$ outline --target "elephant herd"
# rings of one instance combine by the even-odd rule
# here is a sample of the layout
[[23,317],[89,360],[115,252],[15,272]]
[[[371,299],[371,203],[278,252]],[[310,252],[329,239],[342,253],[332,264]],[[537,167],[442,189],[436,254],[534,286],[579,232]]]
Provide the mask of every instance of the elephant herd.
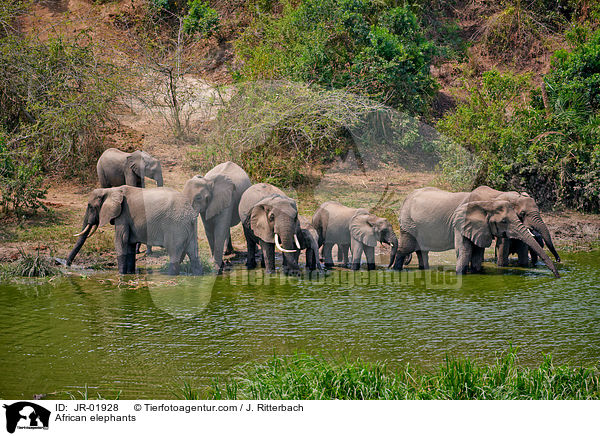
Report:
[[[520,266],[529,266],[529,255],[534,265],[540,257],[557,278],[558,270],[542,248],[545,244],[559,262],[559,257],[533,198],[525,193],[496,191],[484,185],[471,192],[450,193],[436,188],[420,188],[408,195],[399,212],[399,235],[395,233],[387,219],[377,216],[362,208],[351,208],[334,201],[323,202],[311,219],[298,215],[297,202],[275,186],[265,183],[252,184],[246,172],[232,161],[220,164],[202,176],[195,176],[187,181],[182,192],[164,187],[160,162],[144,152],[125,153],[113,148],[105,151],[98,161],[97,170],[101,187],[90,193],[81,231],[77,241],[67,260],[69,266],[85,242],[99,227],[109,223],[115,226],[115,248],[119,273],[130,274],[135,272],[136,255],[140,244],[164,247],[169,257],[168,274],[179,274],[181,262],[188,256],[193,274],[202,274],[202,268],[198,256],[197,218],[201,216],[215,268],[221,272],[224,266],[223,255],[233,252],[230,229],[241,222],[247,245],[246,267],[257,268],[256,253],[259,245],[262,256],[261,264],[269,272],[275,272],[275,249],[283,253],[283,272],[290,274],[299,273],[299,254],[304,250],[306,254],[306,269],[322,269],[320,251],[326,268],[334,267],[332,252],[334,244],[338,249],[338,261],[355,270],[360,269],[362,254],[366,257],[368,271],[375,268],[375,249],[377,243],[388,244],[391,248],[389,267],[400,271],[416,251],[420,269],[428,269],[428,252],[455,249],[457,257],[456,273],[480,272],[485,249],[496,239],[497,260],[499,267],[507,264],[509,254],[517,252]],[[159,187],[146,189],[144,177],[153,178]]]

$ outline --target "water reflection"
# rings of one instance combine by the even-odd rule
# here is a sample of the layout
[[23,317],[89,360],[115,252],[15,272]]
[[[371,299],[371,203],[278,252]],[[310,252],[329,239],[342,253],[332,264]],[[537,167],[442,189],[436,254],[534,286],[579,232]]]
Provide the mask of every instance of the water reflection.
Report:
[[229,375],[248,362],[263,361],[274,353],[291,353],[299,349],[331,355],[360,356],[368,360],[387,360],[392,367],[408,362],[426,367],[437,366],[446,354],[468,355],[492,362],[496,353],[505,350],[509,342],[521,347],[521,364],[539,363],[542,353],[552,353],[556,362],[583,365],[598,364],[600,356],[600,287],[599,252],[565,256],[561,271],[563,278],[555,280],[546,269],[522,270],[500,270],[487,263],[486,274],[460,277],[443,267],[428,271],[411,270],[398,273],[381,270],[370,272],[333,271],[323,276],[291,278],[240,269],[220,277],[168,277],[155,274],[121,278],[111,274],[99,274],[87,279],[68,277],[47,281],[31,281],[18,284],[0,283],[0,345],[3,374],[0,381],[0,396],[7,398],[30,398],[35,394],[96,386],[104,394],[123,389],[122,398],[173,398],[172,387],[181,378],[208,385],[212,377]]

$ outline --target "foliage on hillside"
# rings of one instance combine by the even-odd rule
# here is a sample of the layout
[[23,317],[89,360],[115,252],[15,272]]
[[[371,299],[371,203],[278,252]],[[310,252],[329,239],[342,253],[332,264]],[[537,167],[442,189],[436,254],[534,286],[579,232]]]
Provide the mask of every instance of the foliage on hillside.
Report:
[[418,114],[426,113],[436,88],[435,80],[430,76],[429,70],[434,52],[434,45],[425,38],[417,17],[408,7],[386,8],[384,4],[365,0],[305,0],[296,7],[285,3],[282,15],[260,15],[235,43],[237,54],[244,63],[238,74],[241,80],[276,79],[283,78],[340,89],[345,89],[377,100],[399,109]]
[[548,206],[556,203],[586,211],[600,211],[600,31],[595,31],[584,41],[579,41],[572,51],[561,50],[555,54],[550,73],[544,78],[544,88],[534,86],[527,75],[502,74],[496,71],[484,73],[481,88],[470,87],[468,99],[438,123],[439,129],[478,157],[483,163],[475,184],[486,183],[500,189],[523,189],[532,193],[539,202]]
[[0,153],[0,188],[4,208],[20,212],[27,208],[37,208],[44,191],[40,187],[40,175],[50,173],[73,176],[88,172],[103,148],[99,135],[99,130],[107,116],[108,108],[116,93],[116,77],[109,65],[98,63],[89,39],[84,33],[71,40],[55,36],[42,42],[33,37],[20,34],[14,26],[6,25],[16,18],[15,12],[23,13],[23,2],[12,0],[13,8],[0,8],[0,21],[3,31],[0,35]]

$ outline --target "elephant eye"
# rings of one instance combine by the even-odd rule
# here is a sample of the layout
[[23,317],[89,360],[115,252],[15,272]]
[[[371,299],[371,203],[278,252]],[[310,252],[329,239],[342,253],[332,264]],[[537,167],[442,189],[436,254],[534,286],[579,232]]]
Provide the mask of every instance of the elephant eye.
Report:
[[272,221],[270,222],[274,221],[274,214],[270,213],[268,216],[269,221]]

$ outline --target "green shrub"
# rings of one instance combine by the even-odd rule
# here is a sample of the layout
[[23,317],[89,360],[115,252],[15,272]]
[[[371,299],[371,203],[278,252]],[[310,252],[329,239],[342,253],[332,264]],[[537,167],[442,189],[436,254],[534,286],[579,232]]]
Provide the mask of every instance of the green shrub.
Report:
[[89,39],[82,33],[76,40],[70,41],[60,38],[50,38],[43,42],[31,38],[12,35],[0,38],[0,63],[3,67],[0,76],[0,130],[5,132],[6,141],[5,146],[12,155],[37,157],[29,166],[45,173],[53,173],[65,176],[77,176],[88,173],[89,166],[94,165],[104,146],[101,136],[101,127],[108,118],[108,109],[118,92],[116,70],[110,65],[101,62],[95,57]]
[[204,37],[209,37],[218,31],[219,25],[219,18],[218,13],[205,2],[201,0],[189,0],[188,5],[189,10],[183,21],[183,30],[187,33],[197,33]]
[[[337,157],[353,151],[356,156],[365,159],[371,156],[379,162],[387,153],[403,151],[410,139],[414,123],[381,104],[348,92],[323,89],[317,86],[282,81],[270,82],[265,81],[236,86],[235,91],[218,115],[210,132],[189,155],[190,164],[196,170],[205,171],[224,161],[231,160],[240,164],[254,180],[285,186],[298,186],[316,182],[325,168]],[[389,161],[397,164],[398,156],[391,156]]]
[[42,188],[43,182],[43,177],[41,174],[40,156],[36,153],[32,155],[25,150],[22,150],[18,153],[9,151],[6,144],[6,136],[0,131],[0,209],[5,213],[13,212],[20,217],[25,211],[34,211],[41,207],[46,209],[45,205],[40,201],[46,196],[46,189]]
[[319,84],[328,88],[346,89],[373,98],[414,114],[425,114],[436,88],[435,80],[428,74],[434,52],[433,45],[425,39],[417,18],[409,8],[401,7],[386,11],[382,4],[365,0],[306,0],[295,8],[287,4],[281,17],[259,16],[236,42],[236,50],[244,65],[238,73],[238,79],[248,80],[288,78],[292,80]]
[[[542,90],[531,83],[529,75],[502,74],[496,71],[484,72],[481,87],[470,88],[468,99],[440,121],[437,128],[476,157],[482,165],[472,185],[488,184],[499,189],[525,190],[533,194],[537,201],[547,207],[557,204],[586,211],[599,211],[600,205],[600,30],[585,42],[578,44],[572,52],[560,51],[555,54],[550,72],[545,78],[547,97],[545,104]],[[465,169],[446,165],[449,174]]]

